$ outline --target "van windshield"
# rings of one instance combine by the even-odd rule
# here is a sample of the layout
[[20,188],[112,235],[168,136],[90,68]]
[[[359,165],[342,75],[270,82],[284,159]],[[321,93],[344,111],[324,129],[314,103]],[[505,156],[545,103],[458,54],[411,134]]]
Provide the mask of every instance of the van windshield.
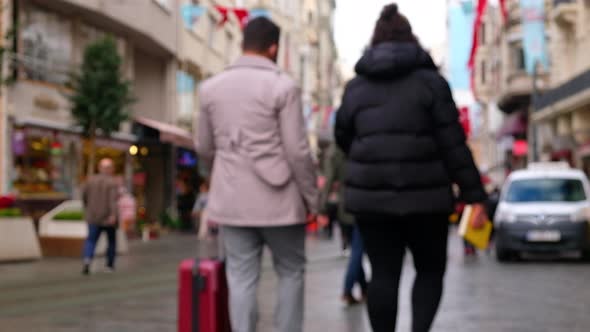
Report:
[[504,200],[511,203],[538,202],[577,202],[584,201],[586,197],[582,181],[575,179],[528,179],[524,180],[515,180],[510,185]]

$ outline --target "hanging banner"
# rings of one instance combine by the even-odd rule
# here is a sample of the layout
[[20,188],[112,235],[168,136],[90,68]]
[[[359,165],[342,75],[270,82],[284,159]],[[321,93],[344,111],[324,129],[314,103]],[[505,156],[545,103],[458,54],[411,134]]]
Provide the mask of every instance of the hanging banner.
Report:
[[546,71],[549,66],[547,51],[545,25],[545,19],[544,0],[520,0],[522,18],[523,40],[523,46],[525,58],[525,64],[526,70],[529,74],[533,74],[535,70],[535,65],[539,63]]
[[508,12],[507,7],[506,0],[499,0],[500,7],[502,16],[505,24],[508,20]]
[[197,21],[199,17],[200,17],[206,12],[206,8],[203,6],[190,4],[186,4],[181,7],[181,15],[186,29],[192,29],[194,25]]

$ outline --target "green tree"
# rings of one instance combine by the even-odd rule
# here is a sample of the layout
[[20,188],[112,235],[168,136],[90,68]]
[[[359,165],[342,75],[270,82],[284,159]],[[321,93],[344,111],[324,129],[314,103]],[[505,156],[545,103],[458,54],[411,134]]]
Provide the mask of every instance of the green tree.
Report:
[[83,62],[79,72],[73,74],[70,85],[73,92],[69,97],[71,104],[71,113],[77,124],[83,128],[84,134],[88,139],[90,146],[87,171],[88,175],[93,175],[96,156],[95,141],[97,136],[102,135],[108,136],[119,129],[122,122],[128,119],[129,115],[128,107],[133,103],[130,82],[123,78],[121,72],[122,59],[118,53],[115,40],[111,37],[105,37],[87,46],[85,50]]

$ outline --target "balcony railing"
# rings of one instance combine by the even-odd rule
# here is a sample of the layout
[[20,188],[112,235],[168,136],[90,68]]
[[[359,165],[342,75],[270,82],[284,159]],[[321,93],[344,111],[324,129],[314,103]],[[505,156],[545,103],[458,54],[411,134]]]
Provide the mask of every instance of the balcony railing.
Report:
[[557,25],[562,28],[571,29],[576,24],[578,13],[576,2],[576,0],[553,0],[554,9],[553,12],[553,18]]
[[565,100],[585,91],[590,89],[590,70],[589,70],[575,77],[555,88],[544,93],[539,97],[534,106],[537,111],[543,109],[556,103]]
[[554,7],[557,7],[562,4],[566,4],[575,3],[575,0],[555,0],[553,1]]

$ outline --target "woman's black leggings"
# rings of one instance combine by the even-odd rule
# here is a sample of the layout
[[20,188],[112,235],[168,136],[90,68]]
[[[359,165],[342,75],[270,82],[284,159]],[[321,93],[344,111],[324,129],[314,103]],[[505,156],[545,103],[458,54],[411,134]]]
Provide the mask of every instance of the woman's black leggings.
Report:
[[357,216],[357,220],[372,267],[372,276],[368,292],[368,308],[371,324],[374,332],[390,332],[395,331],[397,315],[398,291],[404,256],[407,247],[411,251],[416,271],[416,276],[412,293],[412,332],[429,332],[438,309],[442,294],[447,255],[448,215],[436,214],[438,215],[418,215],[399,217],[395,217],[379,215],[369,215]]

